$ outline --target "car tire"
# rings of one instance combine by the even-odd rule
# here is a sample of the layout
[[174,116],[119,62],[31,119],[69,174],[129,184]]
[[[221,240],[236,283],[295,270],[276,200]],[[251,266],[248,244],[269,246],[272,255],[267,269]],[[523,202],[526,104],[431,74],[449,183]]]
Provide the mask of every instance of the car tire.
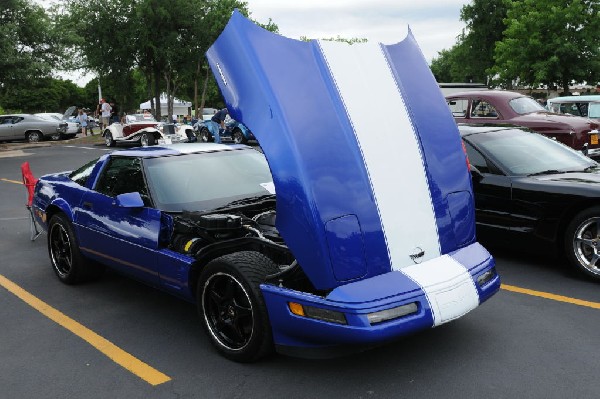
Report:
[[41,142],[43,139],[43,135],[38,131],[31,131],[26,133],[26,138],[29,143],[34,143]]
[[202,128],[200,131],[200,140],[203,142],[212,142],[214,139],[211,134],[207,128]]
[[212,343],[222,355],[231,360],[239,362],[253,362],[270,353],[273,348],[272,334],[267,311],[259,285],[265,281],[265,277],[278,271],[277,266],[267,257],[257,252],[242,251],[217,258],[208,263],[200,275],[197,288],[197,304],[202,323]]
[[50,136],[50,137],[52,141],[57,141],[62,139],[60,138],[64,138],[63,137],[61,133],[57,133]]
[[106,132],[104,137],[105,139],[105,145],[108,147],[113,147],[116,145],[116,141],[113,138],[111,133],[110,132]]
[[566,230],[564,246],[565,246],[565,254],[570,264],[586,276],[600,280],[600,206],[595,206],[584,210],[577,214],[569,224]]
[[233,141],[237,144],[246,144],[248,140],[247,139],[244,135],[240,128],[233,130],[232,135]]
[[140,138],[140,142],[141,146],[146,147],[151,146],[155,144],[155,139],[153,135],[149,133],[143,133],[141,137]]
[[104,267],[94,261],[86,259],[82,256],[74,233],[71,224],[63,214],[57,214],[52,217],[48,226],[48,233],[47,238],[49,254],[53,269],[60,281],[66,284],[74,284],[99,278],[104,271]]

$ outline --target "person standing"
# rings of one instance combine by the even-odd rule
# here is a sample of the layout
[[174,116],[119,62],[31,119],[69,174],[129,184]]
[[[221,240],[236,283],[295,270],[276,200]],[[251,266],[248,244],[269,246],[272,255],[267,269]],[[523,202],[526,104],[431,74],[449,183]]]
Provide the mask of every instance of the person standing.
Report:
[[111,113],[111,106],[106,102],[104,98],[102,98],[101,101],[101,123],[102,127],[101,128],[103,132],[109,125],[109,120]]
[[83,136],[87,136],[88,117],[84,110],[83,109],[79,109],[77,119],[80,124],[82,130]]
[[118,123],[120,121],[119,114],[119,109],[117,105],[113,102],[110,102],[111,112],[110,120],[110,124],[114,123]]
[[221,143],[220,134],[220,129],[225,130],[225,120],[228,114],[227,108],[223,108],[214,114],[211,119],[207,124],[207,127],[212,134],[214,138],[214,143]]

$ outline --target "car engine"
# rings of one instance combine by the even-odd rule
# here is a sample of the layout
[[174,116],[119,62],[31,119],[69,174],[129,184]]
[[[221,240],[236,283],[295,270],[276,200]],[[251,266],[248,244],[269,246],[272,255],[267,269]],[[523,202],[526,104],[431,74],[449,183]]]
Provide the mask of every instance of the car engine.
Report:
[[196,259],[203,264],[223,254],[248,250],[261,252],[279,265],[279,272],[268,277],[267,282],[289,288],[301,290],[319,295],[325,295],[314,288],[275,227],[276,217],[274,202],[266,206],[246,206],[235,208],[226,213],[222,211],[211,212],[184,212],[173,216],[173,231],[169,247],[173,250]]

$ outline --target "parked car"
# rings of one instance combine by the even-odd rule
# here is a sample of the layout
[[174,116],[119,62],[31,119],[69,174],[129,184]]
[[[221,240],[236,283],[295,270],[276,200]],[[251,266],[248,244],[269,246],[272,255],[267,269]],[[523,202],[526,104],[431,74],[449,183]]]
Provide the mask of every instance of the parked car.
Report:
[[[254,361],[272,350],[306,357],[356,351],[460,318],[498,292],[500,284],[492,256],[476,241],[473,198],[469,173],[457,128],[422,55],[412,39],[400,53],[394,45],[387,60],[378,44],[340,47],[333,54],[325,41],[323,56],[311,43],[295,42],[263,30],[236,11],[207,56],[217,80],[228,79],[229,86],[219,83],[230,111],[252,125],[264,124],[259,136],[264,154],[246,146],[204,143],[157,146],[113,152],[72,172],[44,175],[36,185],[33,208],[37,220],[47,229],[50,261],[58,278],[67,284],[98,276],[102,268],[94,260],[196,304],[202,323],[211,342],[222,355],[237,361]],[[355,84],[358,76],[368,77],[369,94],[381,99],[371,108],[394,113],[402,120],[396,146],[380,145],[386,132],[356,105],[364,96],[331,95],[332,88]],[[307,109],[298,109],[299,104],[333,116],[305,130]],[[275,56],[285,50],[286,60],[278,67],[267,58],[242,63],[233,55]],[[248,112],[249,105],[265,111],[266,92],[272,113]],[[403,93],[394,79],[418,80],[418,86],[402,80]],[[311,101],[298,102],[298,89]],[[323,64],[337,67],[323,74]],[[403,62],[414,53],[414,65]],[[368,51],[369,57],[356,56],[358,51]],[[340,75],[339,66],[351,69]],[[401,179],[389,170],[402,171]],[[220,76],[218,70],[227,71],[227,77]]]
[[145,146],[154,145],[163,136],[158,127],[160,123],[149,113],[137,114],[126,115],[123,123],[114,123],[105,128],[102,133],[107,147],[113,147],[118,143],[133,143]]
[[37,116],[29,114],[14,114],[10,115],[0,115],[0,141],[25,140],[32,142],[37,142],[48,139],[55,140],[59,140],[65,133],[67,129],[67,123],[65,122],[43,119]]
[[600,122],[600,95],[584,95],[582,96],[568,96],[552,98],[547,100],[547,108],[552,112],[590,118]]
[[561,142],[594,158],[600,157],[599,148],[599,124],[588,119],[569,115],[563,115],[550,112],[532,98],[515,92],[494,90],[474,91],[453,94],[445,97],[455,120],[459,123],[485,123],[504,122],[529,128]]
[[[230,140],[237,144],[245,144],[250,140],[256,140],[254,134],[243,124],[231,118],[227,118],[225,122],[225,130],[221,129],[220,135],[221,139]],[[206,119],[198,122],[193,126],[194,133],[201,142],[213,142],[214,138],[212,134],[206,126]]]
[[502,244],[539,253],[555,253],[564,254],[574,268],[595,279],[600,281],[600,164],[560,143],[521,127],[493,126],[459,125],[470,163],[474,189],[478,238],[484,242]]
[[67,124],[67,129],[62,138],[74,138],[81,129],[80,124],[77,122],[64,121],[62,117],[62,114],[58,113],[37,113],[33,114],[44,119],[53,121],[66,122]]

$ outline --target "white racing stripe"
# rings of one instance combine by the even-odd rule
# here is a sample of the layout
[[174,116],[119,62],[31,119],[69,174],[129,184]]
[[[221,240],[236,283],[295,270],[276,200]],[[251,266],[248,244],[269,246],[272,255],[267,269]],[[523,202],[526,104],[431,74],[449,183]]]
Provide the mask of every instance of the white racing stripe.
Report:
[[444,255],[423,263],[410,266],[402,269],[401,272],[408,276],[414,281],[421,286],[425,293],[431,307],[434,319],[434,327],[460,317],[479,305],[479,296],[473,280],[470,274],[464,266],[448,255]]
[[424,253],[423,262],[440,256],[440,248],[435,218],[419,144],[399,89],[380,46],[370,43],[349,45],[342,43],[321,41],[320,46],[352,124],[369,176],[385,237],[392,266],[395,271],[414,264],[410,256],[419,247]]

